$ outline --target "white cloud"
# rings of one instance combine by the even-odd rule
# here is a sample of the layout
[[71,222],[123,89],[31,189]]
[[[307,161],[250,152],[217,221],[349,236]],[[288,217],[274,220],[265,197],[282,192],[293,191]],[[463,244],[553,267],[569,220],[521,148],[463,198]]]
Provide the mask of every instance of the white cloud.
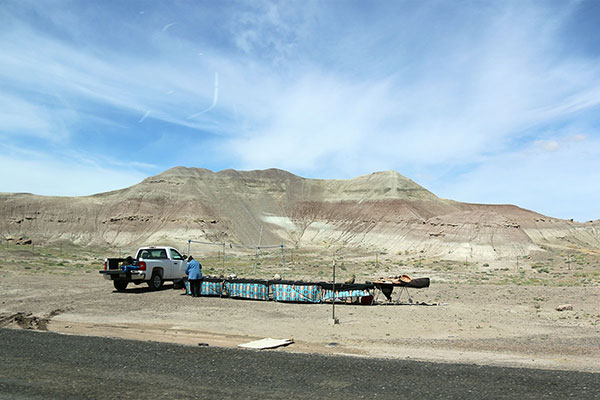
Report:
[[[70,103],[73,113],[83,114],[87,113],[85,102],[92,102],[124,110],[132,114],[132,122],[137,122],[149,110],[153,110],[151,117],[178,125],[201,129],[214,126],[208,121],[190,121],[185,118],[198,110],[198,103],[209,104],[213,101],[212,77],[214,73],[213,65],[224,62],[217,57],[204,57],[200,64],[194,52],[196,45],[192,43],[184,43],[184,55],[176,54],[173,50],[163,49],[158,54],[133,56],[117,52],[106,52],[101,55],[47,36],[22,24],[9,38],[10,42],[4,52],[0,53],[0,80],[25,88],[28,93],[21,93],[20,99],[11,98],[0,102],[13,104],[7,112],[17,111],[14,123],[3,124],[5,129],[35,131],[42,135],[46,131],[50,137],[60,128],[64,129],[63,118],[55,114],[55,105],[47,105],[57,99]],[[45,103],[40,103],[39,98],[49,98]],[[181,60],[177,63],[171,62],[176,56]]]
[[[600,105],[600,79],[597,75],[594,61],[583,59],[561,59],[553,51],[562,20],[569,10],[560,15],[548,15],[542,7],[507,7],[503,12],[480,15],[485,27],[478,36],[454,41],[452,47],[433,54],[426,53],[423,60],[391,59],[398,67],[399,73],[385,75],[377,74],[362,76],[327,73],[317,68],[297,67],[293,76],[280,79],[276,76],[270,80],[270,87],[252,100],[263,105],[266,111],[253,116],[251,108],[245,117],[254,121],[254,129],[248,130],[244,136],[232,139],[232,148],[244,168],[266,168],[274,166],[312,174],[316,171],[343,170],[346,176],[368,172],[368,168],[379,166],[402,169],[414,164],[430,166],[446,163],[457,165],[475,162],[490,153],[501,152],[541,124],[551,124]],[[558,144],[540,137],[546,151],[557,150]],[[350,48],[343,38],[337,43],[340,48]]]
[[580,142],[585,140],[589,137],[587,135],[583,134],[574,134],[572,135],[567,137],[566,139],[567,141]]
[[278,64],[285,61],[288,57],[292,56],[297,44],[305,38],[310,29],[309,25],[316,11],[313,1],[305,1],[299,6],[289,2],[284,4],[266,0],[247,2],[232,14],[229,26],[235,45],[247,54],[262,57],[264,62]]
[[534,142],[535,146],[545,151],[555,151],[559,150],[560,146],[560,144],[555,140],[538,140]]
[[25,100],[21,97],[6,92],[0,94],[0,136],[8,137],[13,135],[38,137],[52,141],[56,140],[63,139],[69,135],[68,128],[64,122],[76,119],[76,115],[73,111],[60,107],[56,107],[48,108]]
[[513,204],[554,217],[584,221],[600,218],[600,192],[597,187],[600,180],[600,139],[573,142],[566,137],[547,142],[558,146],[550,151],[541,151],[537,142],[522,151],[511,151],[493,156],[470,171],[461,175],[451,182],[437,182],[434,189],[440,196],[468,202]]
[[67,159],[59,160],[31,154],[27,157],[17,157],[0,154],[0,192],[22,192],[53,196],[80,196],[120,189],[140,182],[146,175],[131,167],[127,168],[116,168],[102,167],[78,160]]
[[[563,24],[578,3],[552,8],[542,3],[507,3],[448,8],[441,3],[399,5],[379,3],[367,14],[331,3],[299,6],[264,1],[225,7],[221,13],[184,4],[178,14],[164,11],[144,26],[154,13],[150,6],[142,15],[108,14],[114,32],[89,32],[76,7],[49,7],[43,11],[59,33],[49,34],[20,14],[11,18],[1,40],[0,83],[11,89],[0,94],[0,131],[7,140],[28,135],[47,140],[63,140],[66,148],[83,127],[105,125],[112,120],[101,109],[110,108],[131,117],[132,141],[164,140],[164,133],[146,131],[153,121],[165,122],[163,130],[191,128],[199,135],[222,135],[213,148],[203,148],[217,164],[246,169],[278,167],[314,177],[349,177],[384,169],[418,172],[435,183],[441,176],[453,180],[444,191],[461,199],[485,199],[495,203],[496,181],[519,201],[505,200],[535,207],[534,195],[567,200],[570,188],[545,186],[544,171],[600,192],[592,179],[598,158],[590,150],[599,134],[588,114],[600,106],[600,78],[597,58],[569,57],[557,50]],[[60,176],[67,176],[71,167],[49,154],[34,159],[2,156],[31,172],[46,163]],[[213,36],[198,37],[191,23],[205,13],[216,20]],[[553,128],[576,120],[582,121],[581,128],[564,135]],[[93,178],[105,163],[82,167]],[[107,174],[118,174],[117,165],[112,163]],[[121,39],[117,42],[104,41],[103,35]],[[126,173],[120,183],[138,175]],[[523,195],[532,186],[531,201]],[[88,157],[99,158],[105,148]],[[454,169],[464,172],[458,177],[451,174]],[[512,175],[506,165],[514,166],[516,173]],[[450,191],[453,184],[463,192]],[[573,165],[586,170],[581,175]],[[81,31],[88,35],[79,41]],[[562,163],[570,167],[555,169]]]
[[228,145],[234,152],[242,157],[243,167],[250,168],[276,165],[286,169],[314,172],[334,162],[342,169],[352,163],[352,158],[361,153],[370,132],[375,133],[381,128],[376,124],[382,117],[391,113],[390,105],[382,104],[381,100],[389,97],[388,89],[384,82],[370,83],[349,83],[328,75],[315,73],[300,78],[295,82],[289,82],[284,92],[280,93],[272,92],[269,101],[265,124],[259,126],[243,137],[233,139]]

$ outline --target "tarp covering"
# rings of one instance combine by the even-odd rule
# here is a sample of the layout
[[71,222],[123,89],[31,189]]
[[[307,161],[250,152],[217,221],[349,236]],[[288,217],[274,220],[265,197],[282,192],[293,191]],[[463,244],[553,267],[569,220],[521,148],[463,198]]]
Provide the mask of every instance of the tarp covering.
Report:
[[[414,279],[409,282],[389,282],[385,281],[349,284],[345,283],[336,283],[335,287],[331,282],[311,282],[284,280],[241,279],[227,279],[212,277],[203,277],[201,288],[201,296],[228,296],[234,298],[261,300],[267,301],[271,292],[273,301],[286,302],[322,303],[326,301],[354,299],[357,303],[360,297],[362,304],[372,304],[368,297],[373,295],[372,290],[377,288],[391,301],[393,287],[420,288],[430,287],[430,278],[422,278]],[[184,282],[187,293],[191,294],[188,280]]]
[[410,281],[406,286],[406,287],[413,288],[426,288],[430,286],[430,278],[418,278]]
[[[356,283],[352,284],[342,283],[335,283],[335,290],[338,291],[364,290],[369,290],[374,288],[374,285],[371,283],[366,283],[362,284]],[[333,290],[333,283],[323,282],[319,282],[318,284],[322,289],[327,290]]]
[[[367,289],[362,290],[345,290],[335,291],[335,299],[343,300],[354,297],[360,297],[371,296],[371,292]],[[332,300],[334,291],[330,290],[322,289],[322,301]]]
[[361,284],[357,283],[352,284],[342,283],[336,283],[334,287],[334,283],[320,282],[319,285],[322,289],[321,295],[322,301],[334,300],[334,289],[335,289],[335,299],[342,300],[355,297],[356,298],[370,296],[371,294],[370,290],[374,289],[374,285],[370,283]]
[[243,279],[229,279],[225,281],[225,286],[228,296],[236,298],[241,298],[259,300],[269,300],[269,290],[268,281],[263,280]]
[[395,286],[411,288],[426,288],[430,286],[430,278],[416,278],[418,279],[413,279],[409,282],[375,282],[374,285],[380,288],[383,287],[395,287]]
[[321,302],[321,290],[319,285],[315,283],[290,281],[271,281],[270,288],[274,301],[289,302],[302,302],[317,303]]
[[[200,295],[209,296],[223,296],[223,278],[215,278],[203,277],[201,281],[201,291]],[[186,294],[191,295],[191,290],[189,281],[186,278],[184,282]]]
[[223,293],[223,279],[208,278],[204,278],[201,283],[201,295],[206,296],[221,296]]

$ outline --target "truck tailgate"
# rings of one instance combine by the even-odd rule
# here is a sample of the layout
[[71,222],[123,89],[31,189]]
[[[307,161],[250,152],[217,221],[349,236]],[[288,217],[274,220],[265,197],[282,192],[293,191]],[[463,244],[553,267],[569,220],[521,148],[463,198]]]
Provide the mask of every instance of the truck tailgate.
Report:
[[143,279],[143,276],[139,276],[144,274],[143,272],[139,272],[136,270],[132,271],[112,270],[100,270],[99,273],[105,275],[109,276],[113,280],[118,278],[127,279],[132,279],[132,277],[135,279]]

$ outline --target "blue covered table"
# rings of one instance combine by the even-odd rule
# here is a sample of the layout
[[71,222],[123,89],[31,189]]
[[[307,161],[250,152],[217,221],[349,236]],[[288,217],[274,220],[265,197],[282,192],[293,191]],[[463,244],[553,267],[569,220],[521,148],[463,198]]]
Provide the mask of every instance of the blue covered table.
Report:
[[353,283],[355,284],[336,283],[335,286],[331,283],[322,282],[318,283],[322,290],[321,297],[322,295],[322,301],[330,301],[339,300],[343,301],[363,298],[368,298],[372,299],[373,296],[372,291],[374,289],[374,285],[370,283],[361,284]]
[[321,289],[318,283],[311,282],[278,280],[270,282],[270,289],[274,301],[283,302],[296,302],[321,303]]
[[226,279],[224,283],[225,290],[228,296],[234,298],[239,298],[257,300],[269,300],[269,283],[267,280],[247,279]]
[[[220,278],[203,277],[201,281],[201,296],[223,296],[223,285],[224,279]],[[185,283],[186,294],[191,295],[191,291],[189,282],[186,278]]]

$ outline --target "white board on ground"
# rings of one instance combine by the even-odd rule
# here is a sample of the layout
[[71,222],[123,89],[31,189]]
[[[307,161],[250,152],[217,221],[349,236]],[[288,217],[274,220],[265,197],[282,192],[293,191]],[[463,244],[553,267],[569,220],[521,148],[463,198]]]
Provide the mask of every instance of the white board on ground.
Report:
[[238,345],[238,347],[256,349],[268,349],[275,348],[288,345],[294,342],[293,340],[287,339],[279,339],[266,338],[259,340],[250,342]]

